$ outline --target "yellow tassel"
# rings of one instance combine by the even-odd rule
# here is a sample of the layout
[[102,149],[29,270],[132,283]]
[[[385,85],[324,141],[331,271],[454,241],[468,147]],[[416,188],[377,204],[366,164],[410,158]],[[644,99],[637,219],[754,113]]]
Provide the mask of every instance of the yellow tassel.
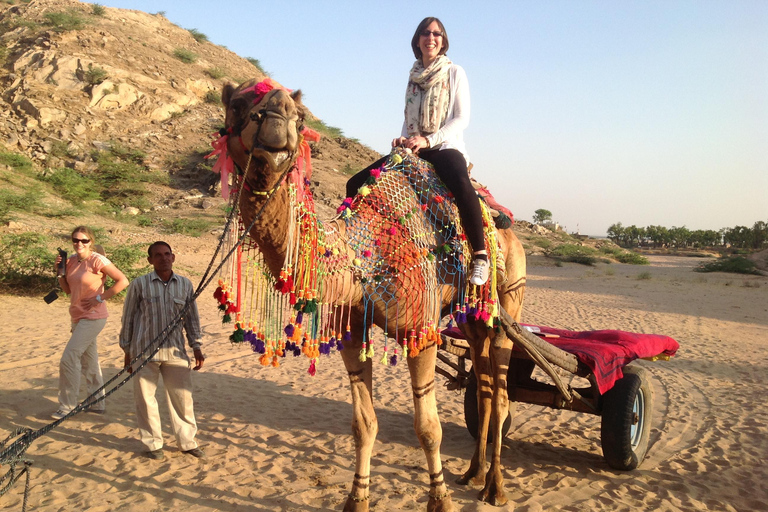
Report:
[[368,347],[367,356],[368,358],[373,359],[375,354],[373,345],[372,344]]
[[366,362],[367,359],[366,354],[366,350],[364,349],[362,349],[359,355],[359,361],[362,362]]

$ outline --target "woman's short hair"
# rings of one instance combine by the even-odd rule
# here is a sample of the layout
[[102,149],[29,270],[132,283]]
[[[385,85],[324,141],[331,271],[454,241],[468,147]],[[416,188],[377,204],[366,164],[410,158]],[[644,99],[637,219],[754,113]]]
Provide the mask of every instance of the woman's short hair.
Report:
[[439,55],[445,55],[449,47],[449,40],[443,23],[437,17],[425,17],[418,26],[411,41],[411,46],[416,59],[419,60],[422,58],[422,53],[419,44],[419,39],[423,31],[433,22],[437,23],[443,35],[442,38],[442,46]]
[[89,227],[85,226],[77,226],[72,232],[71,236],[73,237],[77,233],[84,233],[91,242],[91,243],[95,244],[95,236],[93,232]]

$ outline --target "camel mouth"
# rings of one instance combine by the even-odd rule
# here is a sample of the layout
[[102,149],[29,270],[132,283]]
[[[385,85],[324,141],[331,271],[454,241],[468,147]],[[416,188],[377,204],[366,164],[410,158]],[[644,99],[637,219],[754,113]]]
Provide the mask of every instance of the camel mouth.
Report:
[[280,172],[284,167],[286,162],[290,163],[291,152],[287,150],[276,150],[264,147],[256,147],[251,151],[253,158],[265,162],[272,172]]

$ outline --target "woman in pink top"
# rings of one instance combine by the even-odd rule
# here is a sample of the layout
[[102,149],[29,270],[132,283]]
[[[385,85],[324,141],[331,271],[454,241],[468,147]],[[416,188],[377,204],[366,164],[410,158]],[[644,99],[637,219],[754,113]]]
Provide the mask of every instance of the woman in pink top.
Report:
[[[105,256],[94,251],[94,234],[87,226],[78,226],[72,233],[72,241],[75,254],[67,259],[65,275],[59,277],[59,282],[64,292],[70,295],[70,313],[72,325],[72,334],[60,361],[59,408],[52,416],[55,420],[65,416],[77,406],[81,372],[85,377],[89,396],[104,385],[98,358],[97,337],[105,325],[108,314],[105,301],[114,296],[127,287],[129,282],[123,273]],[[103,413],[105,409],[105,401],[101,400],[89,409],[93,412]],[[104,285],[108,276],[116,282],[106,291]],[[56,259],[57,269],[61,259],[60,255]]]

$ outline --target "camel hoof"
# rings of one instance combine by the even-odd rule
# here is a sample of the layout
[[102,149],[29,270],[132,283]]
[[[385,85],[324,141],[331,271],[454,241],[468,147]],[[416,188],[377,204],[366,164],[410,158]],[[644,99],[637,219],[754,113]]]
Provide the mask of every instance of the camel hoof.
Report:
[[430,496],[428,501],[427,512],[453,512],[454,510],[453,504],[450,495],[440,499]]
[[478,500],[488,503],[493,506],[499,507],[505,505],[508,500],[503,491],[499,491],[494,484],[494,486],[484,488],[478,495]]
[[350,495],[347,500],[343,509],[343,512],[369,512],[369,501],[367,498],[363,500],[356,500]]
[[483,474],[476,474],[472,475],[469,471],[455,481],[460,485],[468,485],[470,484],[475,486],[483,484],[485,480]]

